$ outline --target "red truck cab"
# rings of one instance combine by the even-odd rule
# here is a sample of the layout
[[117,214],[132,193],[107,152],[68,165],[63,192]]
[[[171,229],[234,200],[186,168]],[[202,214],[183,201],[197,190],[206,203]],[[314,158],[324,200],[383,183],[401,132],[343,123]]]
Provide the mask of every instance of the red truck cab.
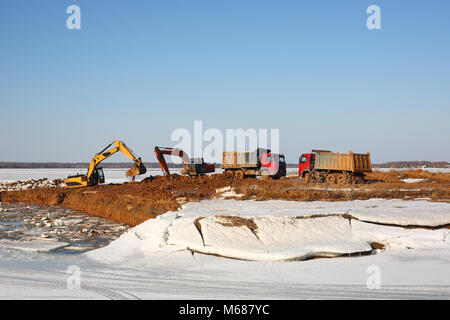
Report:
[[305,172],[308,172],[312,170],[315,157],[315,154],[313,153],[309,153],[305,154],[302,154],[299,159],[299,168],[298,175],[302,177]]
[[286,165],[285,158],[283,154],[277,155],[279,154],[274,154],[273,157],[271,152],[266,152],[268,153],[263,153],[261,157],[261,168],[265,168],[269,171],[270,175],[275,175],[279,174],[281,176],[285,176],[286,174]]

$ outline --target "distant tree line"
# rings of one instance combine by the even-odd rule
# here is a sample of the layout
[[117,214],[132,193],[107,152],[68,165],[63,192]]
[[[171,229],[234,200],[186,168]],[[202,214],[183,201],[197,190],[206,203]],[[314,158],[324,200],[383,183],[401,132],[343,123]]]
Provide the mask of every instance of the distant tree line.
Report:
[[[64,169],[76,168],[74,169],[82,168],[88,168],[90,163],[67,163],[45,162],[0,162],[0,169],[55,169],[59,168]],[[102,163],[100,166],[104,168],[124,168],[128,169],[134,164],[130,162],[121,162],[119,163]],[[153,162],[155,163],[144,163],[147,168],[160,168],[159,163]],[[183,166],[181,164],[167,163],[168,167],[173,168],[180,168]]]
[[387,162],[379,164],[373,164],[372,166],[376,168],[418,168],[422,167],[437,168],[446,168],[450,167],[450,163],[445,161],[439,161],[435,162],[431,161],[397,161],[393,162]]

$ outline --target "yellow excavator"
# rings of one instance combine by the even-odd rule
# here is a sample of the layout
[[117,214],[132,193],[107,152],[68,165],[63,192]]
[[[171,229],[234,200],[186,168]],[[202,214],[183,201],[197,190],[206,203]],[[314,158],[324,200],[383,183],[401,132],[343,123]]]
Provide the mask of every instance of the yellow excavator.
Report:
[[[97,167],[102,161],[119,151],[121,152],[129,158],[134,161],[135,165],[125,173],[127,177],[132,177],[133,181],[134,181],[135,176],[146,173],[146,169],[140,158],[136,157],[130,149],[121,141],[115,141],[95,155],[91,161],[88,171],[86,175],[78,175],[70,176],[64,181],[66,186],[71,188],[78,187],[84,187],[97,185],[105,182],[103,169]],[[113,145],[115,146],[109,150],[106,150]]]

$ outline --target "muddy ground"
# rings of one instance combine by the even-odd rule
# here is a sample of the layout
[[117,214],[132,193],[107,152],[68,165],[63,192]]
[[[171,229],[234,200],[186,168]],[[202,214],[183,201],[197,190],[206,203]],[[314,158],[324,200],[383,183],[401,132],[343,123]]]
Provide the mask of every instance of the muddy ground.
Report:
[[[394,172],[374,172],[367,175],[368,182],[364,184],[357,184],[342,186],[313,183],[306,184],[297,177],[289,177],[278,180],[264,180],[252,178],[239,179],[220,174],[197,177],[174,175],[168,178],[163,176],[149,177],[142,182],[104,185],[86,188],[79,188],[71,189],[59,187],[40,188],[25,190],[0,192],[0,202],[13,202],[32,203],[44,206],[58,206],[72,209],[134,226],[148,219],[153,218],[168,211],[177,210],[183,203],[202,200],[220,196],[227,196],[227,193],[219,193],[215,190],[227,187],[235,192],[230,196],[242,200],[267,200],[278,199],[298,201],[339,201],[376,198],[395,199],[410,199],[425,198],[431,201],[450,201],[450,173],[435,173],[419,170],[407,170]],[[406,179],[421,179],[420,181],[409,183],[402,181]]]

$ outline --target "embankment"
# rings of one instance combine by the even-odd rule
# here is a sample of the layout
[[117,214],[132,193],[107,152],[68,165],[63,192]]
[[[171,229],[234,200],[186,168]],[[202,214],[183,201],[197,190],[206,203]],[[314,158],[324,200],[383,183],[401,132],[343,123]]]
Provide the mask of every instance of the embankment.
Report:
[[[297,177],[293,177],[276,180],[264,180],[252,178],[246,179],[238,179],[222,174],[216,174],[198,177],[191,177],[175,175],[168,177],[158,176],[154,177],[150,176],[140,183],[128,183],[117,185],[104,185],[86,188],[78,188],[72,189],[57,187],[40,188],[25,190],[0,192],[0,201],[31,203],[48,206],[61,206],[85,212],[89,214],[125,223],[133,226],[169,211],[177,210],[183,203],[216,197],[221,195],[216,192],[217,189],[228,187],[233,190],[233,198],[244,200],[252,199],[257,200],[329,201],[364,200],[372,198],[397,199],[410,199],[425,198],[435,201],[450,201],[450,173],[426,173],[420,170],[403,172],[375,172],[368,176],[369,180],[367,184],[359,185],[352,185],[340,187],[317,183],[306,184]],[[401,179],[415,179],[420,181],[416,183],[405,183]]]

